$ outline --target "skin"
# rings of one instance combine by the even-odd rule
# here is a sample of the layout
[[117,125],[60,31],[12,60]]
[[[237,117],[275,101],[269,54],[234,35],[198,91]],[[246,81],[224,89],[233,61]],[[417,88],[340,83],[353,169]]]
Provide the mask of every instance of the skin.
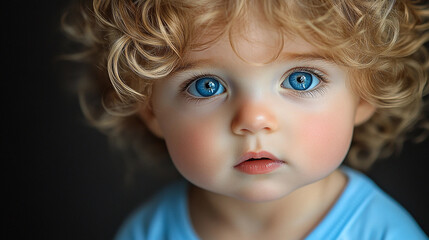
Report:
[[[280,56],[276,61],[266,64],[273,56],[275,41],[271,39],[273,31],[256,23],[249,23],[245,38],[234,39],[239,56],[233,50],[226,36],[205,50],[190,52],[185,60],[187,67],[167,78],[154,82],[151,103],[141,109],[140,115],[152,132],[165,140],[173,162],[180,173],[193,184],[189,194],[190,213],[194,229],[202,239],[267,239],[280,237],[284,239],[299,239],[309,233],[323,217],[341,193],[347,181],[346,177],[337,169],[342,162],[349,148],[355,126],[367,120],[374,113],[374,108],[354,94],[348,85],[351,79],[346,68],[320,57],[316,48],[299,38],[285,38],[285,43]],[[250,175],[243,173],[234,168],[240,156],[250,151],[256,152],[267,151],[286,163],[269,174]],[[225,92],[212,97],[195,99],[184,88],[188,80],[199,74],[214,76],[225,86]],[[280,86],[286,77],[297,68],[306,68],[321,74],[325,77],[311,92],[304,93]]]

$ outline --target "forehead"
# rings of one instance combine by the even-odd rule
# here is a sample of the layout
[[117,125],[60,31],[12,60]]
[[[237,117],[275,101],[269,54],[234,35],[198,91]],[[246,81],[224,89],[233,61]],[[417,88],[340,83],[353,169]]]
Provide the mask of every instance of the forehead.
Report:
[[205,62],[216,61],[219,65],[222,59],[227,59],[250,63],[256,65],[263,65],[278,61],[285,61],[289,59],[308,60],[314,59],[331,61],[331,59],[319,49],[300,37],[293,35],[287,35],[279,32],[269,27],[258,24],[248,25],[243,31],[235,32],[229,35],[225,34],[218,40],[212,44],[201,50],[190,50],[184,59],[185,65],[202,64]]

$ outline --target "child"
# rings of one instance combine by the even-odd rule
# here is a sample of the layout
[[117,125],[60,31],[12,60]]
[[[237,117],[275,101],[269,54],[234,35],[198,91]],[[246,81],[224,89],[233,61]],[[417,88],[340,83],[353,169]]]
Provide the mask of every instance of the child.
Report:
[[[385,1],[331,0],[327,1],[255,0],[93,0],[91,4],[82,5],[80,16],[67,15],[65,29],[88,48],[77,57],[94,63],[92,78],[88,78],[82,95],[82,106],[90,121],[123,146],[135,146],[147,161],[157,161],[156,156],[147,154],[155,149],[154,142],[167,148],[173,164],[187,181],[175,183],[163,190],[134,213],[119,231],[116,239],[428,239],[410,215],[363,174],[342,165],[344,158],[349,166],[362,170],[368,169],[375,160],[401,144],[409,132],[422,122],[423,97],[427,92],[429,58],[423,45],[429,38],[428,8],[407,0]],[[87,101],[88,97],[101,96],[103,109],[95,108],[97,101]],[[149,131],[139,130],[142,126]]]

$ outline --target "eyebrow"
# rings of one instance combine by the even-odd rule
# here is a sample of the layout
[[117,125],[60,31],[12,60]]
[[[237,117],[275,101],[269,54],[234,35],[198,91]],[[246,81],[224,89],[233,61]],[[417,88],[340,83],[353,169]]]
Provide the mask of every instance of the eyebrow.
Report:
[[[332,58],[326,57],[322,55],[314,53],[283,53],[285,54],[280,54],[279,57],[273,62],[278,61],[282,62],[285,61],[323,61],[329,63],[335,63]],[[191,69],[195,69],[202,66],[209,65],[213,64],[214,61],[209,59],[201,59],[201,60],[190,62],[186,62],[178,66],[174,71],[175,74],[183,72]]]
[[180,65],[176,68],[174,72],[181,72],[186,71],[190,69],[194,69],[205,65],[209,65],[209,64],[214,62],[209,59],[204,59],[200,60],[191,62],[185,62],[185,63]]
[[323,61],[331,63],[335,63],[334,62],[333,58],[327,57],[320,54],[314,53],[287,53],[283,54],[280,54],[279,58],[277,58],[281,61],[289,61],[293,60],[302,61]]

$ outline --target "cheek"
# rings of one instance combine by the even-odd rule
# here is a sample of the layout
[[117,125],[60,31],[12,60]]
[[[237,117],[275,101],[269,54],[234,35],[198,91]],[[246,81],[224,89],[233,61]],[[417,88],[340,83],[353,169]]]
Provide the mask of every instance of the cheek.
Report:
[[308,169],[315,171],[335,169],[343,160],[348,151],[352,138],[354,126],[353,122],[354,116],[353,112],[349,109],[343,109],[335,107],[333,111],[326,111],[321,114],[314,114],[305,116],[300,119],[301,126],[298,137],[301,144],[297,147],[302,149],[299,152],[303,153],[306,161],[303,161]]
[[219,125],[216,118],[204,119],[197,120],[188,118],[184,119],[179,117],[171,118],[166,119],[174,119],[174,121],[167,121],[162,124],[162,128],[164,129],[164,137],[171,157],[174,164],[180,173],[191,182],[202,184],[213,181],[220,166],[218,160],[222,154],[219,150],[221,141]]

